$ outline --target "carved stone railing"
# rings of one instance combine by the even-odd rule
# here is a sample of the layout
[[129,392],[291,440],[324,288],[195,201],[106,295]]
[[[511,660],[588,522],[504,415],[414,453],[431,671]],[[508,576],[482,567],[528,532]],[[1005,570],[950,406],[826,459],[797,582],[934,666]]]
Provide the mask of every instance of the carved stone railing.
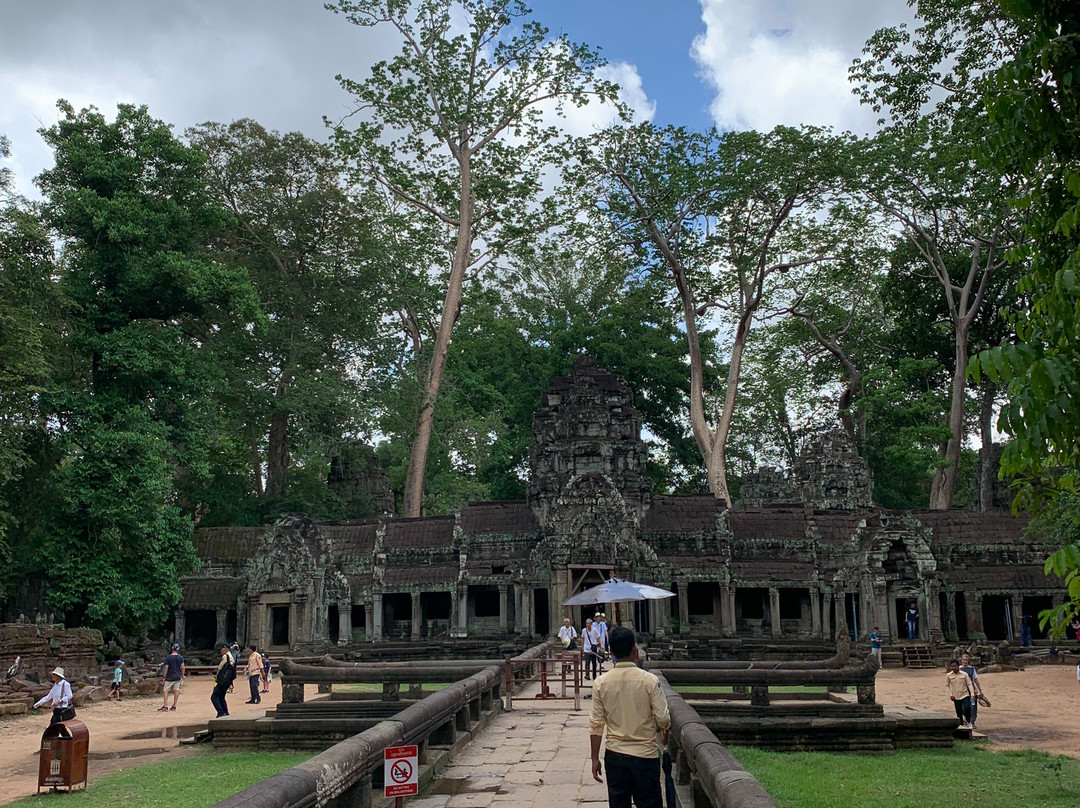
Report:
[[668,736],[668,750],[674,763],[673,772],[677,785],[676,801],[679,808],[776,808],[775,803],[762,786],[717,739],[697,713],[674,691],[662,672],[655,670],[668,701],[671,718],[671,725]]
[[[429,746],[453,746],[458,733],[466,732],[486,714],[500,710],[500,690],[505,680],[505,660],[486,660],[470,665],[440,663],[407,665],[340,665],[328,666],[298,665],[285,658],[281,663],[283,682],[295,704],[303,701],[303,684],[331,685],[348,683],[379,682],[389,685],[414,682],[449,681],[459,674],[465,675],[452,684],[416,702],[389,718],[296,766],[253,785],[217,804],[214,808],[314,808],[319,805],[334,808],[370,808],[373,789],[383,770],[383,754],[385,747],[406,744],[419,745],[422,766],[428,756]],[[525,662],[546,654],[549,644],[542,644],[513,659]]]
[[769,686],[782,687],[802,686],[831,688],[856,687],[858,704],[871,705],[876,703],[875,677],[878,669],[876,665],[868,663],[858,668],[825,669],[747,668],[717,668],[712,666],[722,663],[691,663],[694,667],[685,667],[686,663],[648,662],[646,668],[657,674],[662,673],[672,686],[689,686],[696,685],[749,687],[752,705],[769,705]]

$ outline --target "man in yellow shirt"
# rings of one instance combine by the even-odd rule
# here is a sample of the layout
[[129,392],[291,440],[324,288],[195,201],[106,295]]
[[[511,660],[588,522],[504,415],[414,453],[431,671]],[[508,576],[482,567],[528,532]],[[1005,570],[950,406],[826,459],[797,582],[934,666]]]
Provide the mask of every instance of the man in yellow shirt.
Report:
[[970,719],[971,711],[971,704],[974,699],[975,694],[970,676],[959,669],[959,660],[951,659],[946,676],[947,691],[953,703],[957,718],[961,721],[960,729],[971,729]]
[[600,676],[594,683],[590,730],[592,772],[595,780],[602,783],[600,755],[601,744],[604,739],[609,805],[613,808],[630,808],[632,802],[638,808],[662,808],[661,786],[660,747],[657,741],[658,731],[665,737],[670,724],[668,704],[656,676],[639,668],[636,638],[631,630],[622,626],[611,629],[609,636],[610,650],[616,664],[614,669]]

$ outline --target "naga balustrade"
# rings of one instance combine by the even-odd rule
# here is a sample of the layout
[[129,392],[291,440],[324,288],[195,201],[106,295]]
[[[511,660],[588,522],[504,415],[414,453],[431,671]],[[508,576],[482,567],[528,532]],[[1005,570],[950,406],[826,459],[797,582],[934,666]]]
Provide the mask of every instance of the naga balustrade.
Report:
[[829,689],[856,686],[858,703],[868,705],[876,704],[875,676],[878,670],[876,663],[867,663],[857,668],[827,669],[747,668],[729,668],[703,667],[709,663],[695,663],[693,667],[684,667],[682,663],[660,662],[645,662],[645,668],[657,674],[663,673],[669,683],[674,686],[689,686],[696,685],[750,687],[752,705],[769,705],[769,686],[783,687],[800,686],[821,686]]
[[775,803],[762,786],[717,739],[694,709],[672,689],[663,672],[655,670],[668,702],[671,724],[667,739],[668,749],[674,764],[673,774],[677,784],[676,802],[679,808],[776,808]]
[[[455,674],[465,674],[458,681],[406,707],[393,716],[298,765],[255,784],[216,804],[215,808],[369,808],[372,803],[372,787],[383,769],[385,747],[412,744],[419,745],[422,764],[428,755],[428,746],[453,746],[457,735],[481,719],[481,712],[500,709],[500,692],[505,680],[504,660],[481,661],[482,665],[434,663],[430,665],[365,664],[325,666],[298,665],[287,659],[281,660],[284,699],[286,686],[294,703],[303,702],[303,684],[321,684],[379,682],[445,682]],[[529,649],[513,661],[524,667],[547,654],[549,643]]]

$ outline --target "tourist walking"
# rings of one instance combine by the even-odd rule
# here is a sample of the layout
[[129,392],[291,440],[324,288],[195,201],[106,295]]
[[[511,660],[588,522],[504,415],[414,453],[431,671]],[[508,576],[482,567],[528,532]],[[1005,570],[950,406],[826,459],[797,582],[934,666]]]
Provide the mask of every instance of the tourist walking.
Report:
[[1021,647],[1030,647],[1033,645],[1032,638],[1032,616],[1025,614],[1021,616],[1020,627],[1020,641]]
[[249,654],[247,665],[247,673],[249,681],[250,699],[245,703],[250,704],[259,704],[261,701],[260,690],[260,684],[263,674],[263,660],[261,656],[257,651],[255,645],[252,644],[248,646]]
[[975,693],[971,679],[968,675],[960,670],[958,659],[952,659],[949,663],[946,679],[947,691],[953,703],[957,718],[961,720],[960,729],[971,729],[971,705],[975,697]]
[[878,668],[882,668],[882,635],[879,627],[875,626],[869,637],[871,644],[871,653],[877,659]]
[[606,619],[606,615],[601,612],[597,612],[594,616],[594,625],[599,633],[601,640],[600,646],[606,651],[610,651],[609,644],[609,628]]
[[601,651],[600,642],[600,635],[596,628],[592,619],[588,617],[581,634],[583,645],[585,674],[584,679],[595,679],[598,674],[598,666]]
[[122,701],[122,685],[124,660],[117,660],[115,664],[110,691],[105,700],[112,700],[115,696],[118,701]]
[[978,677],[977,669],[971,664],[970,655],[965,653],[961,658],[960,670],[969,676],[972,682],[973,694],[970,712],[970,723],[971,729],[975,729],[977,721],[977,715],[980,697],[986,699]]
[[[171,652],[165,659],[164,664],[163,705],[157,711],[175,711],[183,682],[186,675],[186,669],[184,659],[180,654],[180,645],[173,643]],[[171,708],[167,703],[171,692],[173,697]]]
[[906,612],[906,620],[909,640],[913,640],[917,638],[917,629],[919,614],[915,601],[911,601]]
[[[590,725],[591,765],[594,780],[602,783],[602,769],[606,767],[609,804],[612,808],[630,808],[632,802],[638,808],[662,808],[661,775],[661,748],[656,735],[665,738],[670,724],[668,704],[656,676],[639,668],[635,635],[630,629],[619,626],[609,631],[609,644],[616,667],[594,682]],[[600,754],[602,742],[606,749],[602,768]]]
[[33,705],[33,709],[38,709],[48,702],[53,711],[50,725],[73,719],[77,716],[72,703],[73,696],[70,684],[66,679],[64,668],[57,667],[50,674],[50,678],[53,684],[48,694]]
[[219,665],[215,673],[214,686],[210,697],[218,718],[229,715],[226,699],[226,695],[235,678],[236,670],[236,662],[227,643],[221,643],[219,647],[221,658]]
[[262,693],[269,693],[269,686],[272,680],[271,663],[269,654],[264,652],[262,655],[263,663]]
[[578,635],[577,631],[571,624],[571,619],[568,617],[563,619],[563,623],[558,632],[558,636],[563,646],[564,650],[574,650],[576,647],[576,639]]

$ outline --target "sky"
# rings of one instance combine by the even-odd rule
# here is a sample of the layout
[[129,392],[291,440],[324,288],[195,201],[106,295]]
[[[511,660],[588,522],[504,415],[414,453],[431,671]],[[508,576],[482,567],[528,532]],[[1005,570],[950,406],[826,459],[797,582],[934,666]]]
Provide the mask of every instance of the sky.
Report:
[[[152,114],[181,130],[199,123],[251,117],[269,128],[325,137],[323,115],[336,120],[350,110],[349,99],[333,78],[338,73],[361,80],[375,61],[392,56],[399,47],[387,29],[361,29],[323,9],[323,0],[0,0],[0,133],[10,138],[14,156],[6,163],[15,173],[18,190],[33,195],[31,178],[51,164],[51,157],[36,131],[57,121],[56,101],[63,97],[79,108],[93,104],[111,117],[117,103],[147,104]],[[554,32],[598,47],[610,64],[607,76],[616,79],[639,117],[693,129],[770,128],[778,124],[816,124],[867,133],[877,116],[858,104],[847,83],[845,71],[875,29],[911,19],[904,0],[531,0],[535,18]],[[583,113],[570,129],[597,125],[595,114]]]

